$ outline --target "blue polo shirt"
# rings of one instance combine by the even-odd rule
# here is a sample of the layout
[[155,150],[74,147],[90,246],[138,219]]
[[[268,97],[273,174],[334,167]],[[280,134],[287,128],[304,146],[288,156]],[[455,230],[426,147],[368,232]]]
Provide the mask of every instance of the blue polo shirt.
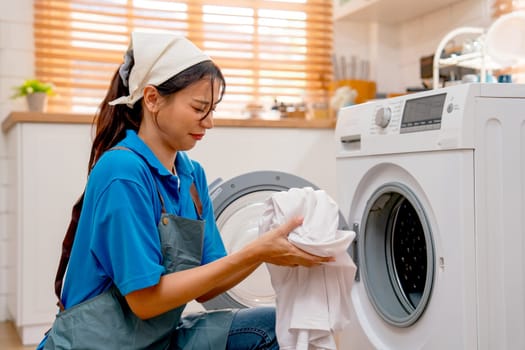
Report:
[[190,192],[190,186],[195,183],[203,207],[202,218],[205,222],[205,233],[202,259],[201,263],[205,264],[225,256],[226,252],[215,222],[212,204],[209,196],[206,177],[201,165],[187,156],[185,152],[178,152],[175,163],[176,177],[165,168],[145,143],[137,136],[136,132],[128,130],[125,138],[117,145],[130,150],[118,149],[107,151],[99,160],[91,172],[86,186],[84,202],[68,268],[63,287],[62,301],[66,309],[70,307],[104,292],[114,283],[123,295],[137,290],[156,285],[164,272],[158,230],[162,209],[159,193],[163,200],[166,212],[192,219],[198,218]]

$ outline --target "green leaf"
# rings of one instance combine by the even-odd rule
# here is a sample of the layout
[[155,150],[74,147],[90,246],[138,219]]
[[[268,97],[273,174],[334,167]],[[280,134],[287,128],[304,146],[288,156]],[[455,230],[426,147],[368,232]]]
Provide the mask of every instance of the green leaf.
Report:
[[54,91],[55,86],[51,83],[45,83],[40,81],[36,79],[27,79],[22,85],[14,87],[15,93],[11,98],[16,98],[26,96],[30,94],[39,92],[43,92],[50,96],[56,95]]

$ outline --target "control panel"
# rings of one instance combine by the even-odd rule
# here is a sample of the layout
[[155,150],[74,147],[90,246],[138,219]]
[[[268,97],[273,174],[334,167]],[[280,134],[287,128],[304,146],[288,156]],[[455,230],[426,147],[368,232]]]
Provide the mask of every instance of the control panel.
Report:
[[475,135],[472,131],[477,123],[475,116],[479,111],[479,101],[488,97],[492,102],[498,99],[523,98],[525,94],[525,88],[523,84],[470,83],[457,85],[435,90],[431,90],[384,99],[380,99],[361,104],[346,107],[341,109],[338,114],[335,133],[338,141],[338,156],[376,154],[390,154],[396,152],[409,152],[451,149],[473,149],[475,145]]
[[408,133],[439,129],[441,125],[445,105],[446,93],[440,94],[432,95],[410,99],[386,100],[384,104],[378,103],[375,110],[375,116],[372,120],[371,130],[371,134]]

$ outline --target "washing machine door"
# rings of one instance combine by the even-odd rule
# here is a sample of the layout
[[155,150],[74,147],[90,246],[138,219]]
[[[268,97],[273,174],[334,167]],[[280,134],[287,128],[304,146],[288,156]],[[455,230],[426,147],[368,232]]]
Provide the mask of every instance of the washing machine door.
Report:
[[378,187],[368,199],[360,227],[354,226],[354,230],[358,231],[360,238],[358,242],[359,276],[363,281],[370,300],[378,315],[389,324],[396,327],[408,327],[414,324],[421,316],[429,303],[435,275],[435,261],[432,231],[423,206],[411,189],[402,183],[390,182]]
[[[265,202],[274,192],[285,191],[291,188],[297,188],[310,187],[318,189],[314,184],[300,177],[288,173],[273,171],[258,171],[241,175],[224,182],[220,179],[210,184],[210,196],[212,200],[217,224],[227,251],[229,254],[239,250],[258,236],[258,224],[265,208]],[[265,264],[263,264],[243,281],[228,291],[204,303],[204,307],[209,310],[225,308],[242,308],[260,306],[275,306],[275,295],[271,283],[270,276]],[[346,230],[346,224],[341,214],[339,227]]]

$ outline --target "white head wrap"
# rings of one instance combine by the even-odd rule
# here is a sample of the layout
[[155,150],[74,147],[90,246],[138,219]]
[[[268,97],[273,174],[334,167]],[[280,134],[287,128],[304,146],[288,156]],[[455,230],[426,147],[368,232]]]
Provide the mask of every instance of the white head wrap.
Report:
[[122,96],[108,103],[111,105],[126,104],[131,108],[135,102],[142,98],[144,88],[148,85],[158,85],[184,70],[194,65],[203,61],[210,60],[210,57],[205,54],[190,41],[184,37],[166,33],[148,33],[132,32],[130,47],[133,51],[134,64],[129,73],[129,79],[128,84],[129,92],[129,96]]

